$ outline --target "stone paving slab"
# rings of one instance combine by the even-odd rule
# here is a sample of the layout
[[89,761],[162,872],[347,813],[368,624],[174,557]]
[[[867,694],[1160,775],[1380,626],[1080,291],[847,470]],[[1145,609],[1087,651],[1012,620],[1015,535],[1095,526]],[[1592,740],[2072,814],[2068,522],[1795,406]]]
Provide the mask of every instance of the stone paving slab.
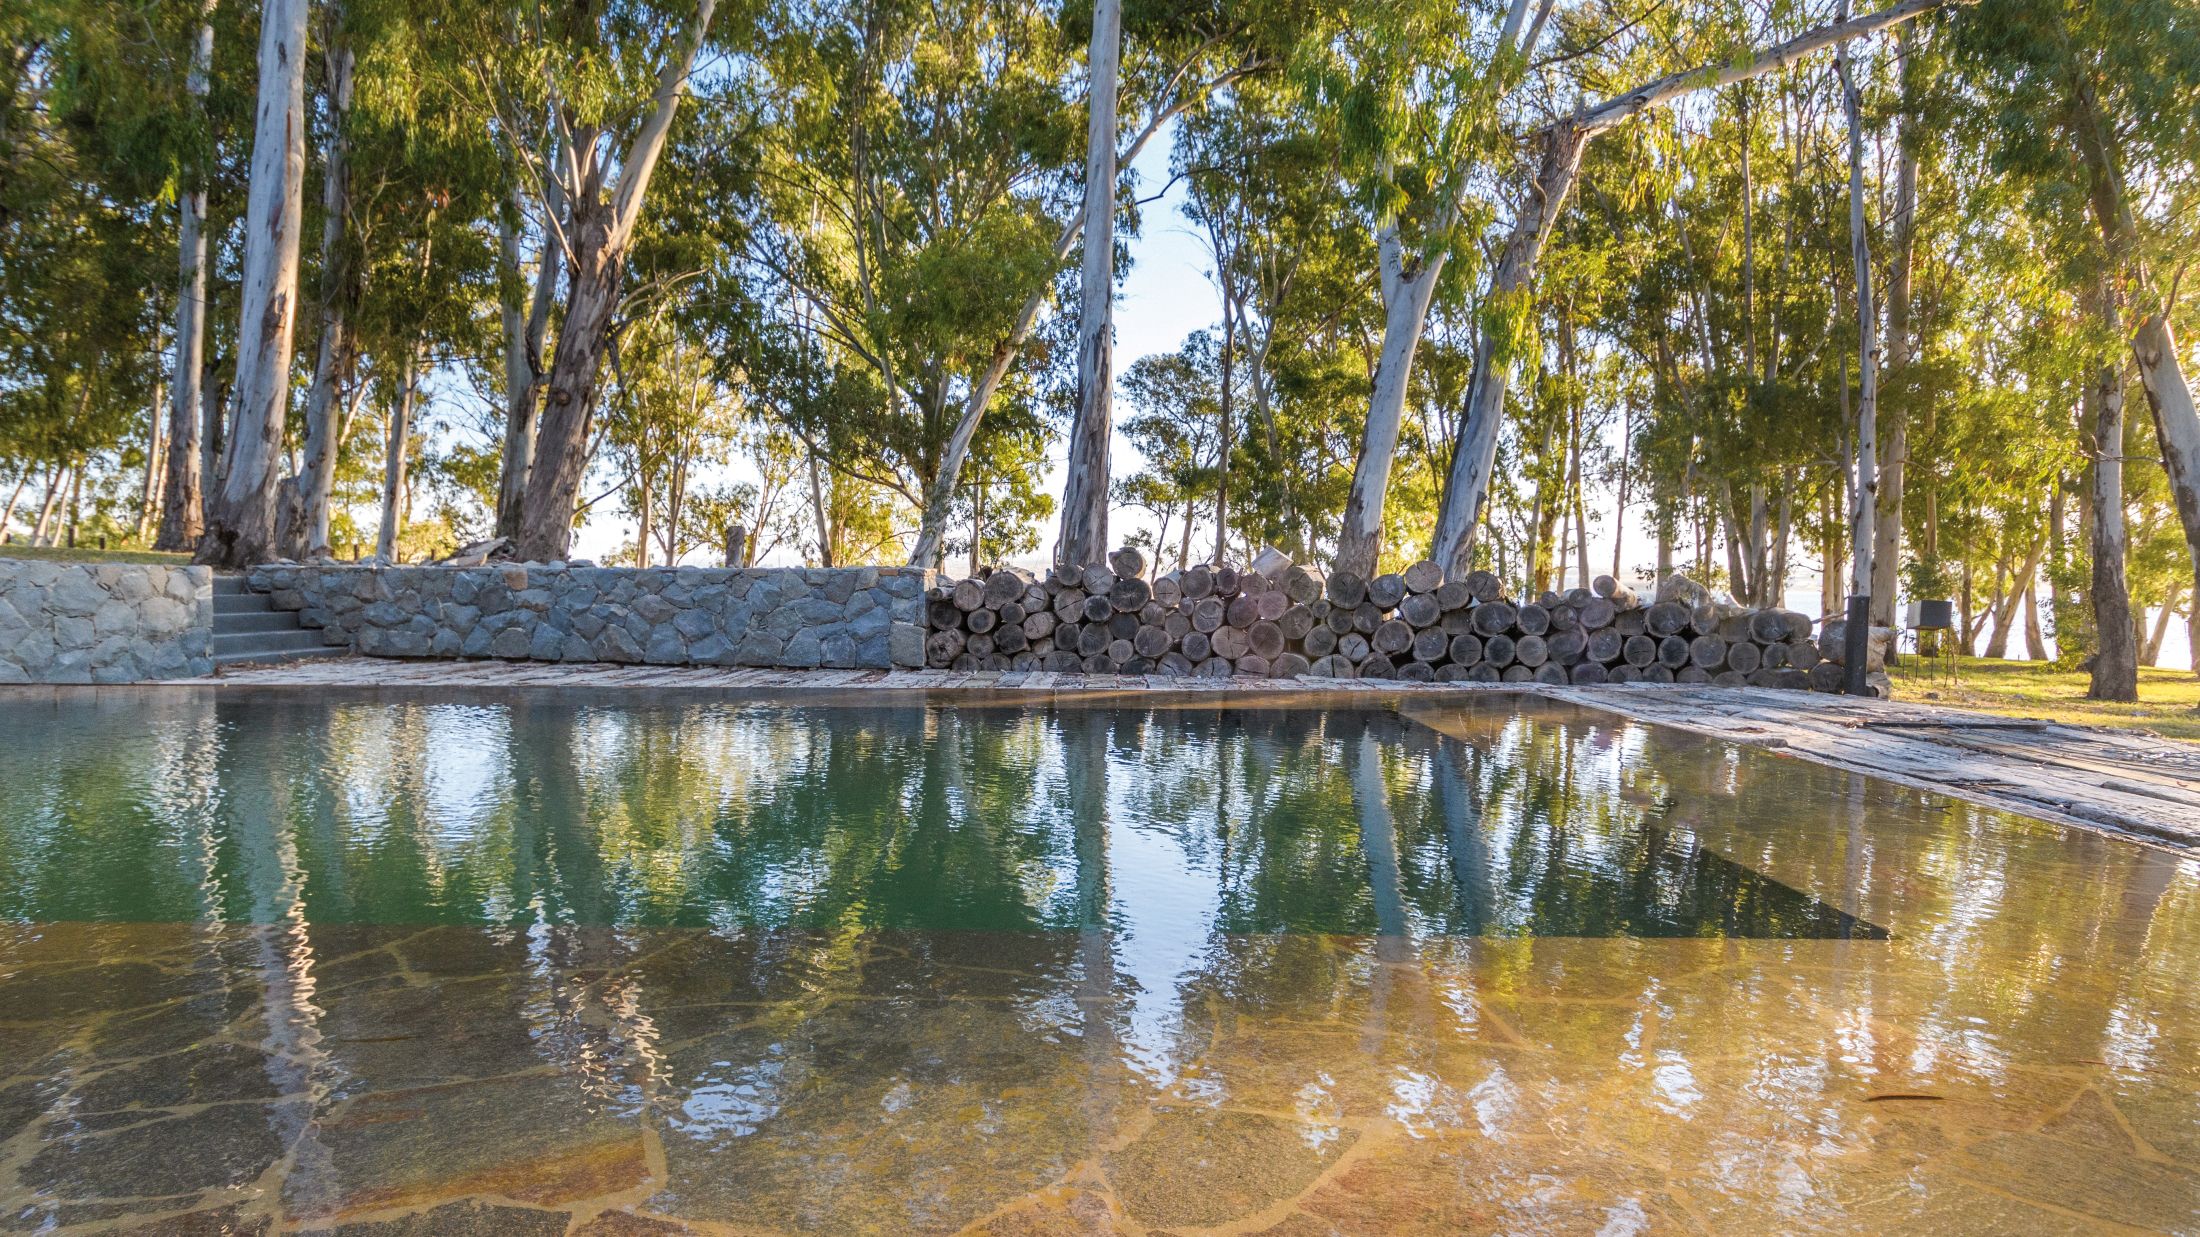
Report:
[[967,703],[1103,702],[1118,699],[1154,706],[1193,701],[1247,707],[1390,707],[1425,721],[1439,721],[1445,702],[1494,693],[1533,696],[1776,752],[2056,823],[2109,832],[2175,848],[2200,850],[2200,747],[2136,733],[1968,713],[1935,705],[1758,689],[1687,688],[1664,685],[1582,687],[1535,684],[1422,684],[1387,680],[1231,679],[1010,672],[737,669],[504,662],[456,662],[345,658],[234,670],[217,677],[110,689],[0,687],[0,697],[92,690],[487,690],[542,689],[737,692],[823,705],[879,702],[893,695]]

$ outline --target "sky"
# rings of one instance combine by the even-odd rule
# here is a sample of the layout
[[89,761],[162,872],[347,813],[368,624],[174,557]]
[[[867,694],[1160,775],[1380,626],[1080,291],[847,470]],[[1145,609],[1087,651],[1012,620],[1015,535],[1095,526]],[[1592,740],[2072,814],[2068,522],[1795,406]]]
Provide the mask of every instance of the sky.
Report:
[[[1191,332],[1220,324],[1220,295],[1212,279],[1212,260],[1200,236],[1182,211],[1187,192],[1180,181],[1161,198],[1141,207],[1142,233],[1125,239],[1131,263],[1123,275],[1115,310],[1115,366],[1118,376],[1143,356],[1174,352]],[[632,522],[607,501],[576,537],[576,557],[603,558],[632,536]],[[1168,169],[1174,125],[1147,146],[1131,169],[1133,189],[1142,197],[1170,184]],[[1611,510],[1615,496],[1592,489],[1587,498],[1591,524],[1589,557],[1593,569],[1612,563]],[[1626,527],[1622,560],[1630,574],[1655,562],[1655,539],[1637,519]],[[1816,564],[1805,557],[1789,580],[1789,604],[1806,610],[1815,608],[1821,583]],[[1154,521],[1148,512],[1117,509],[1110,514],[1110,537],[1118,543],[1140,529],[1152,532]],[[1118,477],[1135,474],[1144,464],[1137,450],[1118,433],[1112,443],[1111,473]],[[2174,620],[2164,644],[2163,666],[2190,667],[2185,624]],[[1014,565],[1042,569],[1050,560],[1059,522],[1051,515],[1040,528],[1036,551]],[[1063,491],[1066,446],[1058,441],[1049,454],[1045,491],[1059,496]],[[765,561],[790,565],[800,563],[798,550],[780,549]],[[2012,655],[2022,657],[2022,635],[2013,640]],[[746,465],[739,465],[727,475],[741,478]]]

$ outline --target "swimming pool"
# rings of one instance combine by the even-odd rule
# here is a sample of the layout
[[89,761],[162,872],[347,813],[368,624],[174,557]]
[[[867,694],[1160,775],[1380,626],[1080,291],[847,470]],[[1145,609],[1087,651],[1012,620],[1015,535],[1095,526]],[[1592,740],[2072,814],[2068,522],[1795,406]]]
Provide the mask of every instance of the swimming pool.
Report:
[[827,703],[624,693],[319,694],[221,691],[0,698],[0,1225],[421,1223],[486,1231],[642,1231],[646,1219],[782,1231],[1083,1231],[1077,1227],[1305,1232],[1736,1229],[2189,1230],[2200,1224],[2200,863],[2168,853],[1562,706],[1502,698],[1353,709],[1138,698],[988,706],[901,696]]

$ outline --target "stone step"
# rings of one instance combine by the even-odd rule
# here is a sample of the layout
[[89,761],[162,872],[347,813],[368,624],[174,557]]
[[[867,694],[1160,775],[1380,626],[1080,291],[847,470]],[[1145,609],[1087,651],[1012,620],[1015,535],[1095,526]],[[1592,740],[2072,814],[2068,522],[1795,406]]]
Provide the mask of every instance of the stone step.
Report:
[[283,663],[302,660],[334,658],[348,655],[349,649],[333,646],[316,646],[312,648],[224,652],[217,650],[213,659],[218,669],[233,666]]
[[250,614],[271,612],[272,608],[269,598],[266,594],[246,592],[217,593],[213,597],[217,622],[223,614]]
[[316,649],[325,646],[320,632],[293,627],[285,630],[236,632],[216,632],[213,642],[215,653],[239,652],[280,651],[298,649]]
[[263,608],[259,610],[240,610],[224,611],[217,609],[214,626],[216,637],[230,634],[302,631],[295,613]]
[[246,577],[240,572],[215,573],[212,579],[212,591],[215,596],[242,594],[247,592]]

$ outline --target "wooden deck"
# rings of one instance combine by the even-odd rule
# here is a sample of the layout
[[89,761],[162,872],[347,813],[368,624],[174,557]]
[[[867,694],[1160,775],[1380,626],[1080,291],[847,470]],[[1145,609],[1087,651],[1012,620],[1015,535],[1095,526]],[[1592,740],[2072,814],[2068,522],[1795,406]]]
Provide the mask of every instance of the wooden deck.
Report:
[[989,672],[842,670],[795,671],[497,662],[398,661],[346,658],[235,670],[214,678],[126,688],[8,688],[5,692],[311,689],[612,689],[730,691],[843,703],[894,692],[1004,704],[1021,700],[1210,699],[1267,707],[1336,704],[1422,708],[1468,694],[1498,692],[1538,697],[1764,749],[2063,824],[2125,834],[2151,843],[2200,852],[2200,747],[2142,734],[1967,713],[1921,703],[1881,702],[1783,691],[1636,685],[1592,688],[1533,684],[1416,684],[1393,681],[1259,680]]

